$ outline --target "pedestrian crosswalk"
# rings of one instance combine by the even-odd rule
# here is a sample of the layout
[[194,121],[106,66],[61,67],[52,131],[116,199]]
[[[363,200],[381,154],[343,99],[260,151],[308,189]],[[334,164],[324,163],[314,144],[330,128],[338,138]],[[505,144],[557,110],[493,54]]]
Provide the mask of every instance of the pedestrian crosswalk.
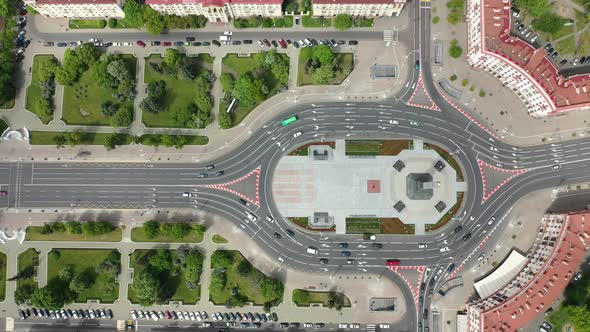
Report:
[[376,325],[372,324],[367,324],[366,329],[367,332],[375,332],[376,330]]
[[383,36],[385,42],[390,42],[394,41],[394,31],[392,30],[384,30],[384,34]]

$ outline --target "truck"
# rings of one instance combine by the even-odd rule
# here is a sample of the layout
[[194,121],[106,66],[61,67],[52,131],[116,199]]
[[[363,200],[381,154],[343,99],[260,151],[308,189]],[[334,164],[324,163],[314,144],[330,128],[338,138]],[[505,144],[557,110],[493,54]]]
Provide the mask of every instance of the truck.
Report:
[[376,240],[376,235],[369,233],[364,233],[363,236],[363,240]]

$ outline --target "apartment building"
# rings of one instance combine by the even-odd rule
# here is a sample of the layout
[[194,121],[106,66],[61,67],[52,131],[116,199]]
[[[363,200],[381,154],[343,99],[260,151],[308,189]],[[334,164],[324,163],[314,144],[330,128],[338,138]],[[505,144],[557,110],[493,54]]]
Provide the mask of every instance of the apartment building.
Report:
[[571,110],[590,109],[590,77],[589,73],[566,77],[561,74],[549,58],[547,52],[543,49],[536,49],[526,42],[511,34],[511,0],[468,0],[467,18],[468,28],[468,49],[467,60],[469,64],[475,68],[483,70],[493,75],[501,81],[504,86],[513,90],[525,105],[528,113],[534,117],[542,117],[554,113]]
[[202,15],[208,18],[209,22],[227,22],[233,18],[256,16],[269,17],[278,17],[282,16],[282,0],[146,0],[146,4],[151,6],[154,9],[164,14],[181,16],[186,15]]
[[122,7],[123,3],[122,0],[24,0],[24,4],[31,6],[36,11],[43,16],[49,18],[78,18],[82,19],[91,18],[123,18],[124,14]]
[[373,17],[388,16],[398,16],[406,3],[406,0],[312,0],[312,8],[313,16],[325,16],[323,17],[335,16],[339,14],[347,14],[353,16]]

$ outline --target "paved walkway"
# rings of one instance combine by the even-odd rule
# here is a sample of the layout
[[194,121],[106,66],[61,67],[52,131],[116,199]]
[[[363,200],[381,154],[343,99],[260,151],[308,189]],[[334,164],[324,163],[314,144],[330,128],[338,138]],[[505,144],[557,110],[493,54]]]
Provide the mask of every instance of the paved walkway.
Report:
[[[284,269],[279,261],[262,253],[253,240],[244,237],[242,231],[219,217],[211,215],[202,215],[198,218],[208,226],[203,243],[189,245],[198,247],[205,256],[204,269],[201,279],[201,300],[195,305],[174,304],[174,310],[230,311],[224,306],[215,306],[207,300],[209,296],[207,286],[210,279],[210,255],[217,249],[239,250],[255,267],[267,275],[277,278],[286,283],[286,289],[283,302],[274,309],[282,321],[317,322],[335,323],[342,322],[374,323],[383,322],[394,323],[399,322],[404,318],[406,310],[404,301],[398,288],[387,279],[372,275],[364,275],[335,273],[330,276],[309,274]],[[122,269],[119,278],[119,299],[112,305],[82,304],[72,304],[72,308],[112,308],[116,319],[126,319],[130,310],[141,308],[137,305],[132,305],[127,298],[127,289],[132,280],[132,271],[129,267],[129,254],[137,249],[149,249],[161,247],[174,250],[183,243],[130,243],[130,229],[155,216],[141,216],[134,212],[123,212],[117,217],[124,221],[123,241],[114,243],[74,242],[25,242],[20,246],[17,241],[8,241],[2,250],[8,255],[8,278],[16,274],[16,255],[30,247],[41,252],[38,278],[40,286],[46,285],[47,265],[47,253],[53,248],[73,248],[118,249],[122,257],[121,265]],[[297,288],[322,291],[336,290],[344,293],[350,299],[352,306],[339,312],[331,309],[318,307],[294,309],[295,305],[291,302],[291,291]],[[385,293],[389,297],[398,297],[398,308],[396,312],[369,313],[369,298],[374,297],[383,297]],[[10,315],[16,313],[16,306],[13,301],[15,283],[8,283],[7,299],[2,303],[6,313]],[[33,215],[19,214],[10,216],[9,222],[24,224],[40,224],[37,219],[41,214]],[[211,239],[214,234],[220,234],[229,240],[229,244],[214,244]],[[261,307],[249,305],[236,310],[242,311],[261,312]],[[43,221],[57,220],[64,217],[58,214],[47,214]],[[155,309],[171,309],[170,305],[152,307]],[[81,212],[76,216],[68,216],[68,219],[75,219],[86,212]]]

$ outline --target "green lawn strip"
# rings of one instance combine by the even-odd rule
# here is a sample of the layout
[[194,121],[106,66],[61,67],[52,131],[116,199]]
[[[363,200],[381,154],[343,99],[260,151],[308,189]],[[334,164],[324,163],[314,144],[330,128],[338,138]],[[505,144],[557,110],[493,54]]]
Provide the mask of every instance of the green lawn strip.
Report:
[[29,111],[33,113],[40,119],[43,124],[47,124],[53,119],[53,115],[48,115],[41,112],[37,109],[37,103],[42,97],[42,90],[40,86],[39,73],[39,68],[44,64],[55,58],[53,55],[35,55],[33,63],[31,83],[29,87],[27,87],[26,94],[26,103],[25,108]]
[[131,231],[131,240],[134,242],[159,242],[182,243],[199,243],[203,241],[205,229],[202,225],[193,225],[193,230],[190,234],[185,237],[181,239],[177,239],[170,235],[159,234],[153,238],[148,237],[145,232],[143,227],[134,227]]
[[332,19],[328,18],[316,17],[314,17],[310,15],[304,15],[306,16],[302,16],[302,18],[301,22],[302,26],[308,28],[329,27],[332,25]]
[[373,27],[374,25],[374,19],[372,18],[363,18],[357,17],[359,18],[352,18],[353,26],[354,27]]
[[5,253],[1,252],[0,253],[0,302],[5,300],[6,296],[6,287],[7,261],[7,257]]
[[[321,304],[325,307],[329,307],[329,296],[330,292],[324,291],[310,291],[299,289],[294,289],[292,295],[292,300],[297,306],[302,307],[308,307],[314,304]],[[350,301],[344,294],[338,293],[339,295],[344,297],[344,303],[343,307],[351,307]],[[303,296],[304,300],[300,300]]]
[[408,149],[412,149],[413,141],[409,140],[385,140],[381,146],[380,155],[389,156],[394,155],[394,156],[398,155],[402,151]]
[[4,132],[4,130],[5,130],[9,127],[7,123],[2,119],[0,119],[0,133]]
[[224,237],[218,234],[214,234],[212,237],[212,241],[213,243],[222,244],[228,243],[228,240]]
[[562,55],[571,55],[575,54],[576,51],[575,36],[573,35],[570,36],[565,38],[555,43],[555,50],[559,52]]
[[[106,249],[54,249],[48,255],[47,281],[58,277],[59,270],[68,265],[72,266],[74,275],[81,273],[87,273],[94,281],[88,289],[78,294],[75,302],[82,303],[90,299],[98,299],[103,303],[113,303],[118,297],[118,284],[112,274],[108,273],[96,273],[96,267],[104,261],[109,255],[112,250]],[[104,290],[110,284],[115,284],[114,291],[110,294]],[[54,254],[55,251],[59,251],[59,255]]]
[[[241,75],[253,70],[255,67],[255,62],[254,57],[238,57],[237,54],[227,54],[222,61],[222,73],[229,72],[236,78]],[[258,104],[253,107],[246,107],[238,103],[238,105],[232,112],[233,127],[237,125],[254,109],[260,104]],[[276,80],[269,82],[269,93],[266,99],[270,98],[279,92],[280,84],[288,85],[287,81],[283,82]],[[285,57],[288,63],[290,58],[285,54],[277,53],[277,56]],[[225,111],[229,105],[220,105],[220,111]]]
[[580,34],[579,38],[580,42],[578,52],[580,54],[586,54],[590,53],[590,30],[586,30]]
[[441,217],[437,223],[433,224],[427,224],[425,225],[425,229],[427,232],[436,230],[442,227],[448,223],[453,217],[456,214],[460,207],[463,199],[464,193],[460,192],[457,196],[457,201],[453,207],[447,211],[444,216]]
[[461,168],[455,159],[445,150],[435,145],[427,143],[424,143],[424,148],[427,149],[432,149],[436,151],[456,172],[456,177],[458,182],[463,182],[464,180],[462,170]]
[[[314,85],[311,73],[306,72],[305,68],[308,60],[306,57],[300,57],[299,58],[297,80],[297,86]],[[354,69],[354,57],[352,53],[335,53],[334,55],[335,63],[339,64],[338,67],[343,68],[350,65],[351,71]],[[334,78],[329,82],[323,85],[336,85],[341,84],[345,80],[348,75],[346,75],[340,70],[336,70]]]
[[368,156],[372,156],[372,155],[376,156],[380,154],[381,148],[383,141],[377,141],[379,140],[371,141],[359,141],[345,140],[345,155],[353,155]]
[[38,286],[38,283],[34,279],[34,271],[37,267],[39,263],[39,254],[34,248],[30,248],[19,254],[18,258],[17,267],[19,275],[24,273],[25,271],[30,270],[31,277],[27,278],[19,278],[17,281],[17,287],[20,287],[24,285],[31,285],[35,290]]
[[105,28],[107,24],[106,20],[95,20],[89,19],[85,20],[81,19],[72,19],[74,20],[69,20],[69,28],[72,29],[101,29]]
[[119,227],[115,227],[111,233],[93,236],[89,236],[84,234],[69,234],[66,232],[62,233],[42,234],[41,232],[42,226],[29,226],[26,230],[26,234],[25,241],[75,241],[110,242],[118,242],[122,240],[122,229]]
[[313,145],[323,145],[331,147],[333,149],[335,149],[335,142],[315,142],[313,143],[308,143],[298,147],[294,150],[288,153],[290,154],[287,155],[294,156],[308,156],[309,154],[309,147]]
[[346,218],[346,233],[349,234],[375,233],[381,233],[380,224],[380,220],[377,218]]
[[574,24],[568,26],[564,26],[556,32],[552,34],[551,35],[554,41],[560,38],[574,33]]
[[[29,143],[32,145],[55,145],[55,137],[62,135],[67,135],[67,132],[41,131],[31,131]],[[80,145],[104,145],[108,136],[112,133],[102,133],[82,132]],[[126,139],[126,144],[131,144],[131,136],[127,134],[122,134]]]
[[[115,90],[100,87],[92,76],[93,69],[91,67],[83,73],[78,81],[71,86],[64,86],[63,107],[63,120],[69,125],[110,125],[110,117],[102,114],[101,109],[101,104],[107,101],[129,107],[133,110],[133,101],[126,100],[125,102],[121,103],[111,95],[115,92]],[[136,65],[137,61],[135,57],[129,54],[121,55],[121,59],[125,59],[134,78],[136,74]]]
[[415,234],[415,224],[406,224],[402,222],[399,218],[377,218],[380,222],[380,234],[402,234],[411,235]]
[[[175,115],[176,110],[184,109],[193,102],[196,86],[193,82],[177,78],[177,76],[168,74],[161,74],[155,71],[147,62],[162,62],[162,57],[158,54],[151,54],[146,60],[146,64],[144,70],[144,83],[148,84],[155,81],[163,80],[166,84],[166,92],[164,100],[164,105],[166,109],[162,112],[158,113],[142,112],[142,120],[145,125],[151,127],[183,128],[183,126],[176,124]],[[200,68],[211,69],[213,58],[208,54],[200,54],[197,57]]]
[[120,19],[117,19],[117,24],[114,29],[141,29],[142,27],[140,26],[131,24],[124,18]]
[[[170,297],[166,299],[166,302],[171,301],[182,301],[183,304],[195,304],[200,300],[201,292],[201,287],[200,283],[195,289],[188,288],[184,271],[181,267],[173,267],[173,269],[178,269],[178,275],[173,275],[172,271],[162,271],[160,289],[166,289],[170,290]],[[134,269],[134,275],[136,275],[147,267],[145,264],[141,264],[138,258],[142,256],[150,253],[150,251],[155,252],[155,250],[148,250],[140,249],[134,251],[130,256],[130,267]],[[140,301],[136,296],[133,287],[128,287],[128,299],[135,304],[140,303]],[[179,260],[179,258],[175,250],[169,250],[173,261]]]
[[[224,305],[232,296],[232,290],[235,286],[239,289],[239,293],[247,298],[247,302],[252,303],[255,305],[263,305],[266,301],[260,290],[260,282],[266,276],[252,265],[246,276],[240,276],[236,270],[240,263],[246,260],[239,251],[226,251],[233,256],[233,263],[226,271],[226,286],[219,292],[210,290],[210,301],[217,305]],[[282,302],[282,298],[278,301],[278,302]],[[212,270],[215,267],[211,266]]]
[[[209,140],[210,139],[206,136],[198,135],[177,135],[186,137],[186,144],[184,145],[204,145],[208,144]],[[158,134],[145,134],[141,136],[141,138],[146,140],[141,143],[144,145],[150,145],[149,143],[150,139],[149,138],[153,136],[158,136]]]

